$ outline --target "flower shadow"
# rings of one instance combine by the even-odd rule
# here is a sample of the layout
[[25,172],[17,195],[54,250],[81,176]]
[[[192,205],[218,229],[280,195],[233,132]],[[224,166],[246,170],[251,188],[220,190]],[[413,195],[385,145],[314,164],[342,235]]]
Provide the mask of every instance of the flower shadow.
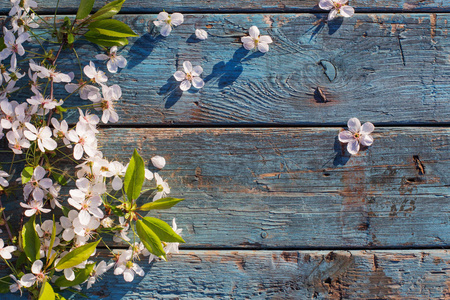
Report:
[[334,150],[336,154],[335,157],[333,161],[333,165],[336,166],[344,166],[349,160],[351,156],[346,150],[346,144],[342,144],[339,140],[337,136],[335,137]]
[[330,21],[327,21],[328,27],[328,33],[329,35],[333,35],[341,26],[343,22],[344,18],[342,17],[338,17]]
[[129,58],[127,68],[131,69],[138,65],[148,57],[157,45],[163,38],[160,34],[156,36],[151,33],[146,33],[135,41],[129,51],[130,60]]
[[214,65],[211,74],[204,78],[204,82],[206,83],[214,79],[218,80],[218,85],[219,89],[222,89],[233,84],[242,73],[243,72],[242,59],[247,55],[249,51],[242,47],[235,51],[232,59],[227,62],[222,61]]
[[183,95],[183,91],[179,88],[180,82],[176,81],[176,80],[172,75],[167,81],[165,85],[160,88],[158,92],[159,95],[164,95],[164,101],[166,101],[165,106],[166,110],[170,108],[177,103],[177,102],[181,97]]
[[186,43],[197,43],[201,42],[201,40],[197,38],[195,34],[191,34],[186,41]]

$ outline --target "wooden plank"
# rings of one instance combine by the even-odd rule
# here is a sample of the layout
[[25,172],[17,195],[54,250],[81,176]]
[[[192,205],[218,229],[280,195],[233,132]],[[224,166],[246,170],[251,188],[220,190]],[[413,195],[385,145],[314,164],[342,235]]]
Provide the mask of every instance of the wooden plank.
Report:
[[[127,0],[123,6],[122,11],[126,12],[157,13],[164,10],[171,12],[208,12],[217,13],[218,11],[237,12],[249,11],[258,12],[288,12],[309,11],[314,12],[321,11],[318,7],[319,0],[281,0],[277,1],[269,0],[237,0],[231,1],[209,0],[174,0],[159,2],[155,2],[144,0]],[[427,1],[419,0],[379,0],[375,1],[367,0],[353,0],[349,3],[359,11],[419,11],[447,11],[450,7],[449,2],[444,0],[431,0]],[[80,1],[61,0],[59,3],[59,11],[65,13],[75,13],[78,7]],[[56,0],[50,0],[46,1],[37,1],[40,10],[53,11],[58,1]],[[11,8],[9,1],[4,1],[0,3],[0,12],[5,13]],[[94,9],[98,9],[106,3],[111,1],[101,0],[97,0]]]
[[[136,276],[133,283],[126,283],[121,276],[113,276],[111,270],[87,292],[90,299],[265,299],[448,299],[450,295],[450,252],[445,250],[426,250],[420,251],[304,251],[185,251],[171,257],[168,262],[158,262],[148,266],[147,261],[138,262],[147,273],[143,278]],[[19,299],[9,295],[1,299]]]
[[[124,91],[123,98],[116,106],[121,118],[121,124],[249,124],[344,125],[350,116],[356,115],[360,118],[378,124],[430,124],[450,122],[449,96],[450,92],[449,73],[450,40],[447,35],[449,14],[401,14],[363,15],[331,25],[317,24],[318,16],[306,14],[246,14],[240,15],[187,15],[185,24],[176,28],[170,37],[163,38],[150,28],[155,15],[120,16],[142,36],[124,50],[130,64],[109,82],[119,83]],[[203,66],[206,86],[198,92],[191,91],[182,93],[172,75],[186,59]],[[269,52],[263,55],[245,50],[240,41],[251,25],[257,25],[263,34],[270,34],[275,42]],[[210,39],[197,43],[192,34],[195,28],[208,28]],[[85,44],[79,54],[87,64],[98,50]],[[69,67],[73,72],[76,61],[72,61]],[[326,99],[317,95],[320,88]]]
[[198,129],[120,129],[103,129],[101,137],[102,148],[106,157],[127,162],[135,146],[147,162],[155,154],[166,156],[167,165],[159,174],[169,180],[173,197],[186,197],[185,201],[168,211],[152,212],[168,222],[175,216],[189,248],[303,248],[376,248],[396,247],[400,248],[450,246],[450,195],[448,171],[450,164],[450,128],[377,128],[374,134],[375,144],[355,157],[345,154],[337,140],[338,128],[320,128],[214,129],[210,128]]

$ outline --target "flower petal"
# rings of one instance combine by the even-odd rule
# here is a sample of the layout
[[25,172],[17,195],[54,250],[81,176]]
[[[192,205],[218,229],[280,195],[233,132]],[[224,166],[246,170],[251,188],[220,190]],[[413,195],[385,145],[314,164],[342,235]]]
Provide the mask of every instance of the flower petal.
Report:
[[365,135],[372,133],[375,127],[374,126],[371,122],[367,122],[363,124],[360,130],[360,134],[362,135],[366,134]]
[[194,76],[200,76],[202,74],[203,70],[204,69],[200,66],[195,66],[192,70],[191,75]]
[[185,73],[191,73],[193,68],[192,69],[192,65],[190,61],[184,61],[183,64],[183,66]]
[[151,158],[152,165],[159,169],[161,169],[165,167],[166,161],[164,157],[160,156],[155,156]]
[[348,120],[347,125],[350,131],[354,133],[359,133],[361,128],[361,124],[359,120],[356,118],[352,118]]
[[267,43],[263,42],[260,41],[258,44],[258,49],[261,53],[265,53],[269,51],[269,45]]
[[329,12],[327,20],[329,21],[335,19],[337,15],[338,11],[335,9],[333,9]]
[[319,5],[320,8],[324,10],[330,10],[334,8],[334,4],[332,0],[320,0]]
[[192,84],[195,88],[200,89],[204,86],[204,82],[202,78],[198,77],[194,77],[192,80]]
[[371,146],[373,142],[373,137],[369,135],[361,135],[360,139],[360,143],[365,146]]
[[354,139],[354,134],[349,131],[345,130],[345,131],[340,132],[338,136],[340,142],[345,143],[349,143],[353,141]]
[[41,272],[43,266],[43,262],[40,260],[36,260],[33,264],[31,268],[32,273],[37,274]]
[[351,17],[353,16],[355,11],[353,7],[347,5],[343,6],[340,10],[340,14],[344,17]]
[[174,76],[177,81],[182,81],[186,78],[186,74],[182,71],[176,71],[173,76]]
[[175,26],[181,25],[184,21],[184,16],[180,13],[173,13],[171,16],[171,23]]
[[180,84],[180,88],[182,91],[186,91],[190,89],[191,85],[190,81],[186,80],[185,80]]
[[172,27],[168,24],[164,24],[161,29],[160,31],[161,35],[165,37],[169,36],[172,30]]
[[259,28],[258,30],[257,26],[251,26],[249,30],[249,34],[253,39],[257,39],[259,37],[260,33]]
[[360,148],[360,146],[359,141],[355,139],[347,144],[347,149],[349,153],[353,155],[357,154]]

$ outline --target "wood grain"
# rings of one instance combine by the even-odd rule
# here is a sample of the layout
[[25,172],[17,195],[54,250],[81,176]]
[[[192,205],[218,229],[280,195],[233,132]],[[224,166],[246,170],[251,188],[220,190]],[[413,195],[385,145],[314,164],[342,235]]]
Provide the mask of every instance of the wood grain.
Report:
[[[171,12],[209,12],[214,13],[226,11],[239,13],[244,11],[261,12],[300,12],[309,11],[313,12],[321,11],[318,7],[319,0],[280,0],[276,1],[270,0],[236,0],[232,1],[210,0],[175,0],[155,2],[144,0],[127,0],[123,6],[122,11],[123,12],[158,13],[164,10]],[[358,11],[423,11],[448,11],[450,4],[444,0],[379,0],[375,1],[367,0],[353,0],[349,3]],[[61,0],[59,3],[59,11],[62,13],[75,13],[80,1]],[[56,6],[57,0],[49,0],[47,1],[38,1],[39,9],[46,11],[53,11]],[[4,13],[9,11],[10,5],[8,1],[4,1],[0,3],[0,12]],[[101,0],[97,0],[94,9],[98,9],[106,3],[112,1]]]
[[[145,277],[136,276],[132,283],[126,283],[121,276],[113,276],[111,270],[88,291],[89,299],[359,299],[448,299],[450,295],[449,269],[450,253],[444,250],[425,250],[423,251],[249,251],[184,251],[169,258],[169,262],[158,262],[148,266],[147,261],[138,262],[147,271]],[[17,295],[1,296],[6,300],[18,299]]]
[[[162,38],[152,26],[155,15],[120,16],[141,36],[122,52],[129,60],[128,66],[108,82],[122,85],[123,97],[116,106],[121,118],[120,124],[137,125],[147,124],[228,125],[237,124],[244,125],[279,124],[302,125],[344,125],[353,116],[378,124],[392,125],[401,124],[450,124],[450,112],[448,100],[450,94],[449,73],[450,40],[447,35],[450,16],[443,14],[381,14],[362,15],[327,25],[319,22],[322,15],[298,14],[263,14],[219,15],[186,15],[186,23],[176,28],[168,38]],[[185,59],[204,67],[203,79],[207,83],[202,90],[182,93],[172,75],[177,70],[181,69]],[[250,52],[243,48],[240,39],[252,25],[257,25],[263,34],[270,34],[274,41],[268,53]],[[99,51],[85,43],[79,53],[86,64]],[[208,40],[200,42],[193,37],[194,28],[206,28],[211,36]],[[73,111],[72,122],[78,118],[77,112]],[[71,71],[77,61],[68,62]],[[106,66],[97,60],[97,65]],[[69,100],[68,106],[75,104]],[[65,92],[58,95],[65,97]]]
[[159,174],[169,180],[173,197],[185,197],[185,201],[168,211],[161,211],[155,215],[169,222],[175,216],[189,248],[271,248],[334,249],[394,247],[398,248],[450,246],[449,201],[450,194],[448,172],[450,165],[449,128],[401,128],[376,128],[374,145],[356,156],[349,156],[337,140],[338,128],[306,128],[226,129],[216,128],[192,129],[188,128],[168,129],[103,129],[101,137],[102,149],[106,157],[127,162],[135,146],[147,163],[153,155],[163,155],[167,160],[167,165]]

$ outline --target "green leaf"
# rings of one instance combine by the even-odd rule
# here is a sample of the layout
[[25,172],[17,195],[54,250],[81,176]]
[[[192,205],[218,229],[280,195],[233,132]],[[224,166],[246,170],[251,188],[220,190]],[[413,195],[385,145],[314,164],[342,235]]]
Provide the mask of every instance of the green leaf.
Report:
[[138,208],[138,210],[145,211],[147,211],[155,209],[168,209],[172,207],[178,203],[184,200],[185,199],[180,199],[168,197],[166,198],[162,198],[158,200],[151,202],[145,204]]
[[53,289],[51,285],[46,281],[42,287],[40,292],[38,300],[55,300],[55,294]]
[[68,217],[68,215],[70,211],[70,209],[68,207],[62,206],[62,211],[65,217]]
[[90,13],[94,5],[95,1],[96,0],[81,0],[79,7],[77,12],[76,19],[80,20],[86,18]]
[[127,197],[129,201],[135,200],[139,197],[145,178],[145,165],[143,160],[135,149],[133,154],[130,160],[124,179],[124,187]]
[[129,26],[121,21],[113,19],[102,20],[96,21],[90,24],[88,28],[92,31],[97,32],[104,35],[115,37],[134,37],[138,36]]
[[148,251],[157,256],[166,259],[166,255],[164,250],[162,246],[161,240],[158,237],[143,221],[137,219],[136,224],[136,229],[139,237],[142,242]]
[[31,178],[33,174],[34,170],[34,168],[29,166],[30,167],[25,167],[22,172],[21,176],[22,180],[22,184],[24,184],[28,182]]
[[118,38],[120,37],[113,37],[104,35],[94,31],[88,31],[84,36],[85,39],[91,42],[100,46],[106,47],[119,46],[124,46],[128,44],[128,39],[124,37]]
[[26,255],[31,262],[37,261],[40,257],[40,240],[35,228],[35,214],[29,220],[23,227],[22,232],[23,247]]
[[0,37],[0,51],[1,51],[6,48],[6,46],[4,42],[4,37]]
[[73,34],[71,33],[69,33],[67,37],[67,41],[69,44],[73,44],[75,40]]
[[75,279],[72,281],[67,280],[64,275],[60,277],[55,281],[55,285],[59,287],[68,287],[80,284],[87,280],[94,268],[95,264],[96,263],[91,263],[93,264],[87,264],[85,268],[75,271]]
[[60,174],[53,171],[52,174],[52,176],[55,180],[57,182],[61,185],[65,186],[68,182],[66,178],[65,178],[63,174]]
[[144,217],[143,220],[146,226],[147,226],[158,236],[161,241],[168,242],[172,242],[185,243],[185,241],[176,233],[175,232],[170,225],[163,221],[157,218],[151,217]]
[[92,19],[97,20],[107,19],[117,14],[120,10],[125,0],[117,0],[111,2],[107,4],[101,8],[94,14],[91,17]]
[[73,250],[64,256],[58,263],[55,267],[55,268],[60,269],[64,269],[73,267],[88,259],[94,252],[100,240],[79,247]]

